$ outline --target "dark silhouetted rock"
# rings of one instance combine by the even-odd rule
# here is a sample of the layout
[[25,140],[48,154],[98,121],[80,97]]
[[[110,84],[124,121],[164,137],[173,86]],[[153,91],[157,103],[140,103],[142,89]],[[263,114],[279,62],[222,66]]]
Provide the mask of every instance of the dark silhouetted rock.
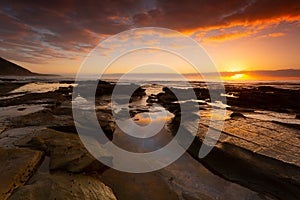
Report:
[[233,112],[230,116],[232,118],[241,118],[239,117],[245,118],[245,116],[241,113],[237,112]]
[[227,98],[227,104],[231,106],[235,106],[239,107],[260,109],[271,110],[279,112],[286,112],[290,109],[296,111],[300,111],[300,104],[295,102],[300,102],[300,94],[298,90],[294,90],[278,88],[275,88],[271,86],[263,86],[247,88],[248,87],[241,87],[227,86],[226,89],[227,92],[231,92],[236,94],[238,98]]

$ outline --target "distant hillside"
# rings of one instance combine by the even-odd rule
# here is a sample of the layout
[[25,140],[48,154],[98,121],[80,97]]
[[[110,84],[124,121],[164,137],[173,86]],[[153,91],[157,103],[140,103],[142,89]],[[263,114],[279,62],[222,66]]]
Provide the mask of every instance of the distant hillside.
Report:
[[1,75],[4,76],[45,76],[45,74],[42,74],[34,73],[16,64],[4,59],[0,57],[0,77]]

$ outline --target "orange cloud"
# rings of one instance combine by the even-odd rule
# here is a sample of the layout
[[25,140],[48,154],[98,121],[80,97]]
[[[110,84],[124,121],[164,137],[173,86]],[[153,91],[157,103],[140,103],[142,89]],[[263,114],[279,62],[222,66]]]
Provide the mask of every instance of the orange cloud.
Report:
[[237,39],[239,38],[248,36],[252,34],[252,32],[250,31],[248,32],[232,33],[227,33],[223,34],[210,37],[204,39],[203,41],[205,42],[209,41],[220,42],[228,40]]
[[280,37],[285,35],[285,33],[279,32],[275,33],[268,34],[269,37]]
[[281,37],[285,35],[285,33],[281,32],[274,32],[276,33],[272,33],[263,35],[257,37],[258,39],[272,37]]
[[194,33],[205,31],[209,31],[221,29],[227,29],[229,28],[241,26],[246,27],[253,27],[257,29],[257,30],[261,30],[270,26],[279,24],[281,22],[299,22],[300,24],[300,15],[293,16],[287,15],[283,16],[265,19],[249,20],[238,19],[230,22],[227,22],[221,23],[217,25],[203,26],[190,29],[185,29],[180,31],[184,33],[184,34],[191,35],[196,34]]
[[[223,41],[236,39],[253,35],[257,34],[260,31],[273,27],[277,25],[281,22],[299,22],[300,24],[300,15],[298,16],[286,16],[270,19],[250,21],[235,21],[228,24],[216,26],[209,26],[204,28],[200,28],[188,30],[184,31],[185,34],[194,35],[192,34],[196,35],[194,36],[197,40],[201,40],[204,42],[211,42],[209,41],[217,42],[221,42]],[[277,33],[272,33],[258,37],[258,38],[271,37],[280,37],[285,35],[285,33],[281,32],[275,32]],[[222,34],[217,35],[208,37],[205,37],[205,33],[206,33],[210,31],[220,31],[221,29]],[[233,32],[229,30],[232,28],[239,28],[244,30]]]

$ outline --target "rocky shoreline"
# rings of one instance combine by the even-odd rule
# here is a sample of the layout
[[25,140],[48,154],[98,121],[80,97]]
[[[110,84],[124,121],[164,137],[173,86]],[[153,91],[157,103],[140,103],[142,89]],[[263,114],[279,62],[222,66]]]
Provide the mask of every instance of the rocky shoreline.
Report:
[[[201,111],[198,134],[188,151],[191,156],[186,154],[175,163],[165,169],[147,174],[136,175],[118,172],[110,169],[95,159],[84,147],[77,134],[72,115],[72,102],[73,82],[63,82],[70,85],[56,90],[39,93],[10,94],[9,92],[24,85],[20,83],[6,82],[1,84],[0,103],[2,111],[0,115],[0,171],[1,189],[0,199],[152,199],[213,199],[217,197],[221,199],[247,199],[246,197],[253,199],[296,199],[299,194],[300,179],[299,170],[299,128],[288,124],[283,125],[272,122],[267,122],[246,117],[261,105],[263,109],[299,113],[299,107],[291,102],[283,105],[285,100],[273,101],[271,104],[256,102],[250,106],[237,100],[235,96],[241,95],[243,101],[253,101],[244,97],[253,94],[259,94],[264,101],[269,101],[273,94],[280,95],[289,94],[286,98],[299,99],[299,92],[291,92],[267,88],[245,90],[234,87],[227,91],[233,100],[228,100],[229,109],[221,137],[211,153],[203,159],[198,159],[198,152],[208,127],[209,113],[212,106],[209,101],[209,93],[204,89],[196,89],[195,92],[199,101],[191,106],[198,106]],[[171,133],[175,133],[180,119],[187,113],[181,113],[177,99],[165,88],[161,94],[146,94],[145,88],[139,88],[131,98],[133,107],[130,111],[132,117],[142,113],[149,113],[148,106],[155,102],[160,104],[174,115],[168,126]],[[97,115],[100,125],[109,139],[116,142],[123,140],[120,131],[113,120],[111,108],[109,104],[109,97],[115,84],[102,81],[98,85],[96,95]],[[193,177],[193,173],[209,177],[212,185],[208,186],[195,186],[196,177],[189,181],[189,177]],[[231,189],[226,189],[228,195],[212,192],[214,185],[221,191],[225,191],[223,185],[231,185]],[[134,102],[145,97],[148,104],[135,106]],[[211,175],[200,163],[220,176]],[[229,192],[235,190],[240,192],[240,196],[235,196]],[[188,162],[190,167],[185,173],[183,168]],[[84,82],[79,87],[88,87],[89,82]],[[148,184],[149,192],[143,191]],[[271,97],[263,98],[269,93]],[[128,84],[123,87],[134,87]],[[160,135],[169,134],[163,131]],[[242,95],[238,91],[249,94]],[[83,94],[79,96],[88,98]]]
[[[243,88],[228,86],[226,88],[227,94],[232,98],[227,98],[227,104],[230,105],[228,114],[219,139],[217,143],[209,154],[204,159],[199,159],[199,150],[202,145],[210,145],[204,143],[204,139],[208,130],[220,130],[212,124],[209,125],[209,115],[200,115],[200,121],[198,125],[198,132],[193,142],[188,151],[192,156],[207,167],[214,172],[227,179],[245,186],[262,193],[268,193],[280,199],[297,199],[300,195],[300,175],[299,171],[300,163],[300,146],[299,144],[300,134],[298,125],[264,121],[245,117],[244,114],[253,113],[255,109],[261,108],[274,111],[294,114],[299,112],[299,105],[293,102],[300,100],[300,95],[299,90],[289,90],[272,88],[271,86],[260,86],[256,88]],[[176,134],[181,118],[190,113],[182,113],[179,105],[176,97],[168,88],[164,88],[164,92],[157,95],[157,101],[163,105],[171,112],[175,115],[170,125],[170,129]],[[209,113],[211,109],[209,92],[202,89],[196,89],[195,92],[197,96],[198,100],[207,100],[207,102],[195,103],[191,106],[198,106],[205,113]],[[184,127],[188,132],[190,123],[188,123]],[[187,93],[186,88],[180,93]],[[217,141],[212,136],[211,141]]]
[[[99,179],[95,178],[94,173],[100,173],[107,168],[90,155],[81,143],[80,139],[76,133],[72,116],[71,100],[72,87],[62,88],[44,93],[29,93],[18,97],[1,100],[1,106],[18,114],[10,117],[4,115],[1,119],[2,129],[0,136],[1,168],[0,172],[2,188],[0,199],[88,199],[116,199],[111,189],[104,185]],[[45,171],[39,171],[45,161],[49,160]],[[56,131],[59,127],[66,130],[66,132]],[[40,108],[36,110],[31,108],[34,106]]]

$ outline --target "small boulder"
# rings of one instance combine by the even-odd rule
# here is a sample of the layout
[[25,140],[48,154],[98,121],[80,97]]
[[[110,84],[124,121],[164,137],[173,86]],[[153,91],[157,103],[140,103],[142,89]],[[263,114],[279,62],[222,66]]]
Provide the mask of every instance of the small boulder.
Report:
[[230,116],[232,118],[245,118],[245,116],[241,113],[237,112],[233,112]]
[[99,171],[101,172],[107,169],[107,167],[94,158],[86,149],[82,143],[78,135],[74,134],[60,132],[50,129],[46,129],[38,133],[28,141],[24,140],[24,144],[18,144],[19,146],[24,147],[35,149],[43,151],[50,156],[50,170],[61,170],[69,172],[78,173],[84,172]]

